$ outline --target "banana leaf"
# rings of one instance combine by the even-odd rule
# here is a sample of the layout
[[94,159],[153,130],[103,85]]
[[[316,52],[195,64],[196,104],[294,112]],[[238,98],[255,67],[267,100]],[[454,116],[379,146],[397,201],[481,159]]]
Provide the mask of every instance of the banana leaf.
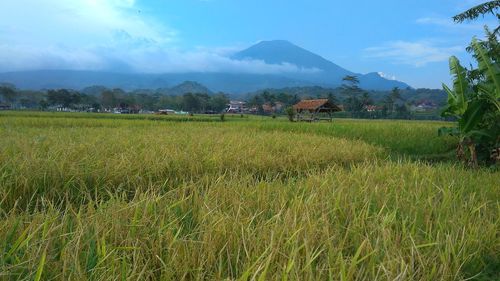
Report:
[[443,113],[445,115],[452,115],[459,116],[463,114],[467,109],[467,99],[471,90],[471,87],[468,80],[467,81],[466,70],[460,64],[459,60],[454,56],[452,56],[449,61],[450,67],[450,73],[454,76],[453,87],[453,91],[447,86],[443,83],[443,88],[448,95],[448,106]]
[[475,129],[478,124],[482,121],[483,117],[486,112],[486,104],[481,100],[473,100],[469,105],[462,117],[459,121],[459,126],[460,130],[464,135]]
[[485,48],[478,42],[476,38],[474,38],[472,44],[474,50],[475,56],[478,61],[479,70],[485,75],[486,79],[486,83],[491,83],[493,88],[493,94],[495,98],[500,99],[500,67],[498,63],[492,61]]

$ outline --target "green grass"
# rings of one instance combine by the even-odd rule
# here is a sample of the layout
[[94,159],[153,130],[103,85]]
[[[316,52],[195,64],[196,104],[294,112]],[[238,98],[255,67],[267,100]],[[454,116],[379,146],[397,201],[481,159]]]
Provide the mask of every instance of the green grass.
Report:
[[0,271],[0,280],[251,280],[461,280],[469,278],[480,280],[499,280],[500,266],[499,214],[500,172],[491,169],[469,170],[451,161],[450,154],[456,140],[436,137],[436,131],[444,122],[336,120],[332,123],[305,124],[290,123],[282,119],[230,116],[226,122],[203,121],[208,116],[194,116],[192,122],[180,122],[172,116],[159,116],[15,112],[0,114]]

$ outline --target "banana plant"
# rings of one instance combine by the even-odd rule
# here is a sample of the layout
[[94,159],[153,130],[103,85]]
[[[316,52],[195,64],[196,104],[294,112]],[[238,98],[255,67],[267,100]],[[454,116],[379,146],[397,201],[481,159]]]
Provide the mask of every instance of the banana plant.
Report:
[[[500,65],[492,60],[483,46],[474,38],[472,44],[474,51],[476,59],[478,60],[478,64],[480,72],[484,74],[485,78],[485,82],[480,82],[477,86],[480,93],[483,98],[490,102],[495,106],[497,110],[500,110]],[[500,58],[500,53],[495,55]],[[496,61],[500,61],[497,57]]]
[[442,116],[453,116],[457,118],[458,122],[458,127],[454,128],[440,128],[439,134],[451,134],[459,137],[459,143],[457,149],[457,155],[459,159],[468,161],[470,165],[474,167],[478,165],[478,147],[482,153],[497,149],[500,141],[500,130],[497,123],[500,122],[500,67],[496,61],[491,58],[487,51],[477,39],[473,39],[472,48],[474,52],[474,56],[478,62],[478,70],[482,77],[479,82],[474,83],[473,79],[469,79],[467,70],[461,66],[459,60],[453,56],[450,59],[450,72],[453,76],[453,85],[452,90],[444,84],[442,85],[448,96],[448,103],[442,112]]

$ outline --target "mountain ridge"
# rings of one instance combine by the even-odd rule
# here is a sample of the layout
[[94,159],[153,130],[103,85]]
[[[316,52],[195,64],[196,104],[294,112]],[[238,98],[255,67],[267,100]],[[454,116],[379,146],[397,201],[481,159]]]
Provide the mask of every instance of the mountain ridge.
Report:
[[110,88],[122,88],[127,90],[167,88],[172,87],[185,81],[191,81],[199,83],[207,87],[213,92],[222,92],[240,94],[251,92],[267,88],[278,88],[308,86],[337,87],[342,84],[342,78],[347,75],[357,75],[360,81],[360,87],[369,90],[388,90],[395,87],[404,88],[411,87],[407,84],[399,81],[385,79],[375,72],[361,74],[350,71],[318,55],[285,40],[273,40],[271,41],[262,41],[248,48],[234,54],[229,58],[235,60],[259,60],[271,65],[288,65],[297,67],[299,71],[283,72],[271,74],[236,72],[198,72],[176,73],[159,73],[155,74],[145,73],[80,70],[36,70],[0,73],[0,82],[12,83],[21,88],[33,90],[52,88],[61,88],[82,89],[94,85],[100,85]]

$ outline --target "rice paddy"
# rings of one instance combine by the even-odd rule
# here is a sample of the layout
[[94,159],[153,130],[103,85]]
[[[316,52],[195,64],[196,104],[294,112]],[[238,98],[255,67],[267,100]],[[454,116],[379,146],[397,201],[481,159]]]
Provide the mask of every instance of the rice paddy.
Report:
[[221,122],[219,116],[158,116],[11,112],[0,115],[0,280],[466,280],[500,280],[500,171],[488,168],[470,170],[453,161],[454,138],[437,137],[437,128],[444,126],[442,122],[346,120],[337,119],[330,123],[291,123],[281,118],[228,116]]

